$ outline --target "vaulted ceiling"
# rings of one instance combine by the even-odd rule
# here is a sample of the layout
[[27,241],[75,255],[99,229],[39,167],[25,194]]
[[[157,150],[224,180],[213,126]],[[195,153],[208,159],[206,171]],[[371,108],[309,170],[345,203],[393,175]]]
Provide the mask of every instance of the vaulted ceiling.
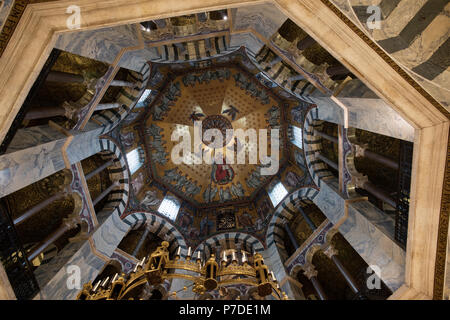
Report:
[[[203,207],[251,201],[259,190],[270,182],[273,176],[258,176],[261,164],[259,156],[256,163],[251,163],[248,154],[257,154],[258,148],[246,139],[236,137],[236,131],[227,139],[225,134],[225,129],[254,129],[257,136],[260,129],[267,129],[266,139],[270,140],[271,129],[280,129],[280,149],[278,159],[281,168],[287,160],[286,138],[287,128],[285,113],[289,107],[299,102],[283,90],[260,76],[259,71],[251,62],[243,49],[232,54],[210,60],[205,64],[201,65],[193,63],[165,64],[151,63],[152,71],[160,81],[151,83],[148,88],[154,92],[147,99],[144,113],[139,120],[140,144],[145,151],[149,176],[165,187],[174,194],[197,207]],[[213,147],[209,141],[194,141],[194,121],[202,121],[204,129],[219,129],[224,135],[223,147]],[[190,147],[192,164],[187,163],[175,164],[172,157],[172,151],[182,140],[170,137],[183,135],[187,133],[191,136]],[[228,150],[234,150],[235,163],[217,163],[209,164],[203,159],[201,165],[193,161],[199,161],[200,151],[205,155],[220,158],[219,154],[226,156]],[[248,152],[244,165],[237,163],[237,152]],[[270,157],[270,142],[266,150]],[[177,157],[184,154],[177,153]]]

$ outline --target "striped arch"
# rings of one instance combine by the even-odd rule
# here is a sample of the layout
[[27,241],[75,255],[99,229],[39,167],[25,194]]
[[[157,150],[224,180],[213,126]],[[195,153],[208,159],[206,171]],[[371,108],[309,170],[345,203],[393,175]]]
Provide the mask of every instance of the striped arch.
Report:
[[100,138],[98,142],[100,146],[100,150],[99,154],[103,157],[105,161],[109,161],[111,159],[115,159],[112,165],[108,167],[108,171],[111,181],[118,181],[119,185],[112,190],[108,196],[105,208],[97,214],[97,219],[104,220],[110,213],[113,210],[112,214],[122,215],[126,208],[128,203],[129,192],[130,184],[129,185],[130,175],[125,156],[117,143],[112,138]]
[[[277,249],[277,243],[279,248],[285,248],[282,240],[284,232],[283,224],[283,220],[290,220],[294,217],[284,208],[291,206],[296,207],[300,205],[304,202],[311,201],[318,195],[319,191],[316,187],[303,187],[287,196],[284,199],[276,208],[273,215],[268,227],[266,235],[266,244],[269,249],[273,248]],[[283,254],[287,256],[287,254],[282,251]]]
[[205,256],[209,256],[211,251],[215,247],[219,247],[223,249],[231,249],[235,248],[239,244],[245,250],[249,252],[261,252],[265,250],[264,244],[259,240],[255,237],[247,233],[239,232],[229,232],[215,235],[207,239],[200,243],[194,251],[194,256],[200,249],[201,253],[204,249]]
[[150,66],[145,63],[139,73],[134,71],[129,70],[126,82],[127,81],[135,83],[137,88],[123,87],[120,91],[116,101],[120,104],[119,108],[110,109],[104,110],[96,114],[92,117],[97,122],[101,123],[103,126],[102,134],[110,131],[122,120],[130,113],[145,90],[150,76]]
[[320,187],[320,183],[321,179],[333,175],[328,169],[328,167],[322,160],[316,159],[315,153],[322,151],[322,138],[314,134],[314,130],[321,130],[323,125],[323,121],[318,119],[318,109],[316,106],[310,109],[305,118],[303,129],[303,144],[305,156],[306,164],[308,168],[310,174],[314,181],[316,185]]
[[187,247],[186,242],[184,238],[177,228],[170,222],[166,219],[154,213],[146,212],[134,212],[129,214],[121,219],[130,226],[130,230],[135,230],[137,229],[146,223],[148,223],[148,227],[151,232],[162,239],[169,242],[169,251],[171,252],[175,251],[179,247],[181,247],[181,256],[185,257],[187,253]]

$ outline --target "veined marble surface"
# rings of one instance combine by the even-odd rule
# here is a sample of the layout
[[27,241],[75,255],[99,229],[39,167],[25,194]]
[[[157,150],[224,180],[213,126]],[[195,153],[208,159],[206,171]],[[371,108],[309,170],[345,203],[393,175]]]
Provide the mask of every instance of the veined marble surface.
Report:
[[120,26],[95,30],[84,31],[65,33],[59,36],[55,46],[56,48],[86,57],[111,64],[114,60],[119,52],[123,48],[137,46],[138,42],[137,32],[134,25],[124,25]]
[[[338,98],[348,109],[348,126],[408,141],[414,141],[414,128],[407,122],[394,110],[387,105],[383,100],[379,99],[349,98]],[[344,125],[344,110],[332,100],[326,97],[309,97],[318,107],[318,119]]]
[[[94,280],[103,267],[106,262],[91,250],[92,249],[88,239],[83,244],[80,249],[73,254],[73,255],[48,283],[42,288],[40,293],[34,299],[66,300],[75,299],[81,288],[70,289],[67,284],[70,283],[70,274],[67,269],[71,266],[75,266],[79,267],[81,279],[81,286],[85,283]],[[105,259],[110,257],[130,228],[130,226],[123,222],[118,215],[113,214],[94,232],[91,238],[98,253],[103,254]],[[64,254],[64,250],[71,250],[68,245],[57,257]]]
[[[364,203],[357,203],[349,204],[348,213],[348,217],[343,224],[339,227],[339,231],[366,262],[370,266],[375,265],[381,269],[381,278],[384,282],[393,292],[401,286],[404,282],[404,278],[406,253],[391,239],[392,235],[385,234],[392,228],[391,222],[383,213],[364,201]],[[322,181],[321,188],[318,195],[313,201],[322,211],[327,217],[331,221],[335,224],[345,215],[344,206],[344,199],[340,197],[337,191],[337,181],[332,188],[328,181]]]
[[233,30],[244,30],[253,29],[268,39],[272,37],[279,28],[288,18],[273,4],[268,3],[258,5],[239,8],[233,16]]
[[264,43],[252,33],[243,33],[239,34],[232,34],[231,37],[230,43],[230,47],[237,47],[244,46],[254,54],[257,54],[264,45]]
[[[65,168],[62,150],[63,145],[67,141],[67,137],[47,126],[43,126],[18,131],[15,138],[12,142],[11,152],[5,154],[0,156],[0,197],[5,196],[26,186],[42,179],[56,172]],[[92,131],[80,132],[74,132],[74,138],[69,146],[67,150],[68,157],[71,164],[78,162],[100,151],[97,143],[93,144],[104,128],[98,127]],[[34,136],[29,140],[24,140],[27,144],[19,143],[15,143],[15,141],[21,142],[23,137]]]
[[[272,270],[279,283],[288,276],[288,275],[282,261],[284,260],[280,256],[276,245],[269,246],[269,248],[262,252],[262,257],[263,255],[264,262],[268,267],[271,272]],[[290,299],[300,300],[304,300],[303,292],[289,281],[286,281],[281,287],[282,291],[284,291]]]

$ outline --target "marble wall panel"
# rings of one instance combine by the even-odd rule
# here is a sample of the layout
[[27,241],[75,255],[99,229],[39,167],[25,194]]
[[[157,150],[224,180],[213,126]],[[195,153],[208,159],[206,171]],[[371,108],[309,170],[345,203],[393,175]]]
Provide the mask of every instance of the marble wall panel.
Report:
[[119,64],[121,67],[125,68],[139,72],[144,64],[148,61],[157,60],[161,58],[159,54],[155,48],[144,48],[144,49],[133,51],[126,52],[122,57]]
[[65,165],[62,156],[61,148],[66,140],[64,139],[58,140],[46,143],[0,156],[0,198],[46,177],[60,170],[64,169]]
[[264,43],[252,33],[241,33],[239,34],[232,34],[231,36],[230,43],[230,47],[236,47],[245,46],[246,48],[251,54],[256,55],[264,45]]
[[[56,172],[65,168],[62,150],[63,145],[67,141],[67,137],[55,131],[50,130],[49,127],[42,126],[38,128],[32,128],[18,132],[19,137],[21,137],[27,142],[21,143],[14,143],[13,148],[10,152],[0,156],[0,197],[3,197],[28,185],[38,181]],[[103,128],[97,127],[97,129],[84,132],[73,132],[74,137],[67,150],[69,162],[73,164],[82,160],[100,151],[98,144],[91,142],[97,140],[98,136],[102,133]]]
[[72,257],[44,287],[42,287],[40,293],[33,299],[54,300],[71,300],[75,299],[81,289],[75,288],[69,290],[67,283],[71,274],[68,272],[67,267],[72,265],[80,267],[80,281],[81,285],[86,282],[94,280],[95,278],[102,269],[105,263],[105,261],[93,253],[88,241],[86,241],[78,251]]
[[[269,270],[274,272],[275,276],[279,283],[288,276],[288,275],[282,261],[284,261],[280,256],[275,244],[266,249],[262,254],[264,261],[264,263],[268,266]],[[286,279],[284,283],[281,287],[282,291],[284,291],[290,299],[299,300],[304,300],[304,296],[302,291],[297,286],[293,285],[291,281],[286,281]]]
[[121,49],[138,45],[137,33],[134,25],[123,25],[121,26],[85,31],[66,33],[60,35],[56,43],[55,47],[62,50],[86,57],[111,64],[114,60]]
[[232,20],[234,30],[242,30],[253,29],[267,39],[271,38],[279,28],[288,18],[274,5],[269,3],[259,5],[238,8]]
[[[379,99],[349,98],[338,98],[348,108],[348,114],[349,126],[388,136],[408,141],[414,141],[414,128],[408,123],[394,110],[387,105],[383,100]],[[329,98],[325,97],[310,97],[313,103],[317,104],[319,112],[318,115],[319,119],[339,124],[344,124],[344,112],[342,108]],[[373,119],[379,119],[374,122]]]
[[[366,200],[362,203],[352,203],[348,205],[348,216],[344,223],[339,227],[339,231],[366,262],[369,266],[374,265],[378,266],[381,270],[381,278],[388,287],[393,291],[397,289],[404,283],[405,261],[406,252],[392,240],[392,234],[387,234],[392,231],[392,222],[383,212],[376,210]],[[313,201],[322,211],[327,217],[331,221],[335,224],[345,215],[344,206],[344,199],[338,194],[337,181],[331,182],[335,184],[330,186],[330,180],[323,181],[319,194]]]
[[[41,293],[34,299],[54,299],[63,300],[76,298],[79,291],[78,289],[68,289],[67,282],[71,275],[67,271],[68,267],[74,265],[80,267],[81,285],[89,281],[93,281],[100,271],[102,270],[107,259],[111,257],[119,244],[130,228],[130,226],[122,221],[118,215],[111,215],[90,237],[93,243],[97,253],[93,252],[89,241],[85,241],[79,250],[74,253],[72,251],[66,254],[72,253],[72,255],[63,266],[44,287],[41,287]],[[73,249],[67,245],[67,250]],[[99,254],[103,256],[103,259],[99,257]]]

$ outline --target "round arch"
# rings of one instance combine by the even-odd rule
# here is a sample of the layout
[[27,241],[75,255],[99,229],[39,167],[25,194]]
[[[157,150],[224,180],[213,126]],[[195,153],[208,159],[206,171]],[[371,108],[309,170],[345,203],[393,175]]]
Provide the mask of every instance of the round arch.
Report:
[[241,232],[228,232],[224,233],[221,233],[210,237],[203,241],[197,246],[193,252],[194,256],[199,250],[203,251],[208,257],[213,247],[220,247],[223,249],[234,249],[239,244],[245,249],[250,252],[261,252],[265,250],[264,243],[255,237],[247,233]]
[[179,230],[175,227],[173,223],[155,213],[140,211],[138,212],[133,212],[121,218],[123,221],[130,226],[130,230],[135,230],[142,226],[144,223],[148,223],[148,227],[151,232],[161,238],[169,242],[169,249],[172,253],[177,247],[181,247],[181,256],[185,257],[187,253],[187,247],[186,242]]

